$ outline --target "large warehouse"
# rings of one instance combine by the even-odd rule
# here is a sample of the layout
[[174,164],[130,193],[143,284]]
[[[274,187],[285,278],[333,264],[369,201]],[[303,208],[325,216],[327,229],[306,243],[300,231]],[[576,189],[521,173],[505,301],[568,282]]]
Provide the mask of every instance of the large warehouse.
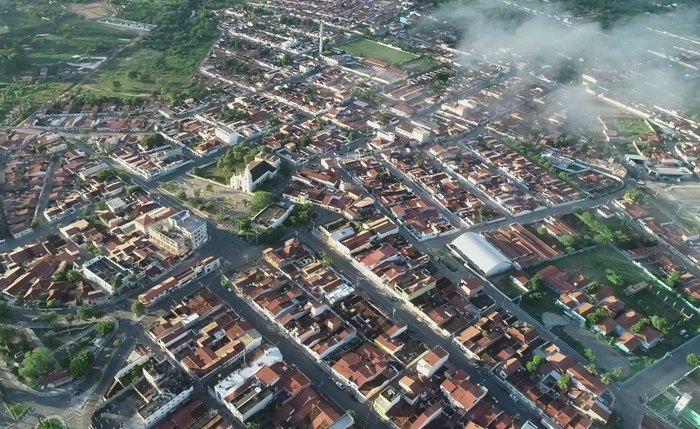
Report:
[[481,235],[471,232],[466,232],[447,245],[454,255],[465,261],[473,268],[486,276],[495,275],[506,271],[511,268],[512,264],[511,260],[504,255]]

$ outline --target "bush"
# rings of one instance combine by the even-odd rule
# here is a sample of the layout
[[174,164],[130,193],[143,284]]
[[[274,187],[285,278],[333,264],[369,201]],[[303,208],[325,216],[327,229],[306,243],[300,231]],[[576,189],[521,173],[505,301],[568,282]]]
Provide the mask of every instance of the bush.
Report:
[[103,337],[107,336],[109,334],[114,331],[115,327],[115,322],[111,320],[104,320],[97,323],[95,330],[98,336]]

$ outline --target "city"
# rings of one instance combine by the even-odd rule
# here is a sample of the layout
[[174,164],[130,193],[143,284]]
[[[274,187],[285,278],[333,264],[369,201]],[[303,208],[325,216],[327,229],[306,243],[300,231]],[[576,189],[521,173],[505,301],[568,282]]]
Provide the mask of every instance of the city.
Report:
[[612,0],[604,9],[584,0],[536,1],[217,0],[77,2],[73,3],[0,0],[0,97],[0,342],[0,427],[21,429],[436,428],[485,429],[700,429],[700,127],[697,100],[700,41],[692,5],[640,0],[634,13]]

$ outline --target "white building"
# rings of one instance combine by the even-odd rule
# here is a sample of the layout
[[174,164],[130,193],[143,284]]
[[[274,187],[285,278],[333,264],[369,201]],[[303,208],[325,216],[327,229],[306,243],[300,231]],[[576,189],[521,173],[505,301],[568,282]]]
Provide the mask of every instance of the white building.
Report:
[[215,133],[215,137],[221,140],[227,144],[231,146],[237,144],[239,135],[236,131],[228,126],[223,125],[216,128]]
[[119,264],[101,255],[99,255],[94,258],[84,263],[81,270],[83,276],[87,280],[110,293],[114,293],[117,288],[118,290],[118,285],[127,286],[131,284],[131,278],[133,273]]
[[[271,347],[264,352],[264,354],[248,365],[230,374],[216,384],[210,392],[216,401],[220,402],[225,407],[240,421],[244,422],[258,412],[263,409],[272,401],[274,396],[271,390],[268,392],[263,391],[266,386],[257,386],[253,387],[249,394],[242,398],[238,397],[237,393],[248,384],[258,371],[266,366],[271,366],[277,363],[283,362],[283,357],[280,351],[275,347]],[[255,404],[251,406],[249,400],[256,400]]]
[[447,245],[453,253],[486,276],[492,276],[506,271],[512,267],[512,261],[504,255],[481,235],[470,232],[466,232],[458,237]]
[[244,171],[239,175],[233,175],[230,180],[230,186],[234,189],[243,191],[247,193],[253,193],[258,186],[267,180],[274,178],[278,173],[279,168],[281,164],[281,159],[275,155],[258,155],[254,161],[247,165]]
[[446,363],[449,357],[449,353],[441,347],[437,346],[424,355],[418,362],[415,370],[420,374],[429,379]]
[[173,214],[173,215],[154,224],[149,229],[149,240],[158,247],[174,255],[182,256],[203,246],[208,241],[208,232],[206,222],[201,218],[192,214],[187,209]]

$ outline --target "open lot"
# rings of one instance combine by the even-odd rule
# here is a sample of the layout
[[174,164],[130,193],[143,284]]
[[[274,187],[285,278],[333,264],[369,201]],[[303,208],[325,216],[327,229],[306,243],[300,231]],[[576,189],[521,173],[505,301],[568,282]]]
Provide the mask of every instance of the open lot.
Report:
[[219,224],[222,228],[233,229],[238,218],[245,213],[250,205],[251,195],[225,187],[213,185],[201,179],[187,175],[182,175],[175,180],[161,184],[163,189],[180,199],[185,198],[184,203],[197,209],[201,212],[205,213]]
[[360,39],[351,42],[336,46],[337,49],[358,57],[373,59],[386,63],[396,65],[402,64],[420,58],[415,54],[398,49],[389,47],[367,39]]
[[177,67],[169,63],[172,59],[167,57],[165,53],[160,51],[146,48],[135,48],[123,51],[120,56],[105,64],[99,72],[85,84],[86,88],[110,95],[150,95],[160,87],[174,85],[182,85],[189,77],[189,73],[172,73],[167,71],[177,69]]
[[101,19],[110,15],[114,13],[112,6],[105,2],[95,2],[93,3],[84,4],[78,3],[72,3],[68,5],[71,10],[79,15],[83,16],[88,19],[93,20]]
[[[9,112],[18,107],[22,110],[20,116],[54,99],[74,82],[82,77],[87,70],[80,71],[78,67],[68,66],[67,63],[88,56],[107,56],[132,40],[134,33],[126,30],[112,28],[80,18],[67,12],[50,21],[35,20],[35,15],[19,8],[0,14],[0,29],[5,24],[9,30],[5,35],[0,30],[0,45],[7,44],[12,46],[15,37],[23,36],[24,51],[9,73],[0,73],[0,119],[4,119]],[[19,84],[14,81],[20,76],[32,79],[32,83]]]
[[230,177],[223,169],[218,167],[216,162],[215,162],[207,166],[198,169],[198,175],[206,179],[212,180],[225,186],[228,186]]
[[[700,329],[700,319],[696,313],[685,305],[676,294],[659,285],[659,281],[614,248],[609,246],[600,246],[593,249],[563,258],[553,263],[559,269],[573,275],[584,274],[589,280],[608,285],[615,291],[615,295],[625,303],[627,307],[635,310],[647,318],[656,315],[667,319],[670,327],[660,343],[645,354],[657,358],[685,342],[686,338],[680,335],[680,330],[686,330],[691,336]],[[529,295],[524,296],[520,305],[534,316],[542,320],[542,315],[547,312],[558,314],[563,314],[556,304],[557,294],[546,288],[535,296]],[[650,286],[632,295],[625,294],[625,287],[645,281]],[[621,280],[618,285],[612,284],[608,277],[606,270],[613,270]],[[532,270],[532,274],[542,268],[541,266]],[[605,343],[610,339],[605,337],[601,342]],[[572,343],[573,347],[581,346]],[[576,342],[582,342],[579,337]]]

